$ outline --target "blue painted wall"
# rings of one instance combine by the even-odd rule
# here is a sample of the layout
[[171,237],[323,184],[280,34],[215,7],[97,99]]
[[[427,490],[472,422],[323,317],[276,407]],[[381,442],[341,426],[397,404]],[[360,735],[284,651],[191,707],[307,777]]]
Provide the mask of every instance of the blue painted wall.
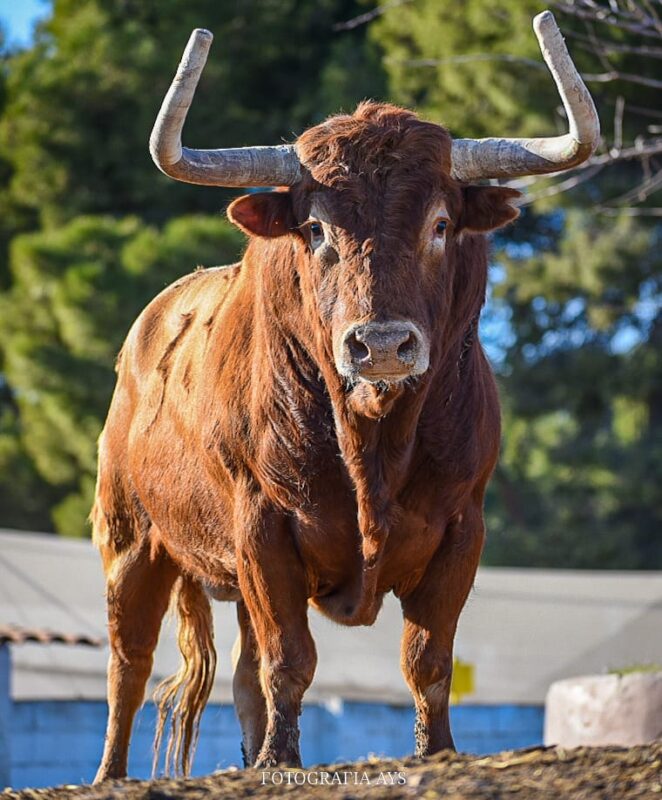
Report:
[[[84,783],[92,781],[101,755],[107,710],[105,702],[79,701],[14,701],[10,714],[11,784],[14,788],[51,786],[66,783]],[[316,705],[305,706],[301,726],[302,756],[306,765],[356,759],[371,754],[396,757],[413,753],[414,709],[375,703],[339,702],[328,706]],[[536,706],[491,706],[461,705],[452,708],[451,719],[456,745],[460,751],[482,754],[541,744],[543,728],[543,708]],[[210,704],[203,715],[200,738],[194,765],[194,774],[203,774],[241,763],[239,726],[232,706]],[[149,703],[140,712],[135,725],[130,757],[129,772],[132,777],[149,777],[151,772],[151,749],[154,727],[154,707]]]
[[10,744],[11,730],[10,721],[12,709],[10,695],[10,652],[8,644],[0,644],[0,790],[9,783],[11,771]]

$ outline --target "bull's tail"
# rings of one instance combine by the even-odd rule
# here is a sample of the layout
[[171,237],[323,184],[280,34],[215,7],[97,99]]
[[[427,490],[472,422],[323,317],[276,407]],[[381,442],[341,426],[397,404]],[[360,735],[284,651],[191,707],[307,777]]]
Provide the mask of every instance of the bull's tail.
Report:
[[178,581],[173,592],[173,606],[178,615],[178,643],[182,658],[182,663],[178,672],[157,686],[155,697],[158,717],[154,745],[153,774],[157,773],[164,731],[170,719],[170,730],[165,758],[165,774],[189,774],[198,736],[201,715],[208,700],[214,680],[216,665],[216,653],[213,640],[213,620],[210,602],[200,583],[188,577],[182,577]]

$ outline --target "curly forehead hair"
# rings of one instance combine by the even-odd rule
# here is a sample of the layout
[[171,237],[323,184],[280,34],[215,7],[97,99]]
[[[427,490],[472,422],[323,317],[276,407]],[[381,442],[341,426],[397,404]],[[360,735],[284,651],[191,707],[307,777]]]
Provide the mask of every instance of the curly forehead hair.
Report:
[[451,165],[451,136],[444,127],[421,120],[414,112],[388,104],[367,101],[360,104],[352,115],[336,115],[303,133],[297,141],[296,148],[300,159],[318,183],[338,188],[352,176],[378,174],[383,178],[400,171],[407,172],[415,168],[419,173],[429,168],[437,178],[449,177]]

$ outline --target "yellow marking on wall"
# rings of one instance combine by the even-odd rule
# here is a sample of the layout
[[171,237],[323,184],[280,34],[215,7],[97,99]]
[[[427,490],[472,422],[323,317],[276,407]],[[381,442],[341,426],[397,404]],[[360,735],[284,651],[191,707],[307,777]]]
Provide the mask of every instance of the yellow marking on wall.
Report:
[[453,664],[453,670],[450,695],[450,702],[453,704],[459,704],[464,696],[474,693],[475,689],[475,672],[474,665],[456,658]]

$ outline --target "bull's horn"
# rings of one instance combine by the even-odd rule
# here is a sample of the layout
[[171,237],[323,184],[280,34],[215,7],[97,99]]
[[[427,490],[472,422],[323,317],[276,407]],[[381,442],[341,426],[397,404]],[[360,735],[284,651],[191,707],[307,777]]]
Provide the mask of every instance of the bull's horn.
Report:
[[598,145],[600,133],[599,120],[592,98],[573,63],[553,15],[550,11],[545,11],[534,17],[533,26],[544,59],[554,79],[565,109],[569,124],[569,133],[561,136],[529,139],[520,138],[454,139],[452,147],[452,175],[459,180],[466,181],[483,178],[503,178],[557,172],[575,167],[590,157]]
[[192,33],[176,74],[159,112],[150,137],[150,151],[154,161],[161,171],[179,181],[197,184],[236,187],[292,185],[301,179],[301,167],[293,145],[206,150],[189,149],[181,145],[181,133],[188,112],[213,39],[211,32],[203,29],[195,29]]

